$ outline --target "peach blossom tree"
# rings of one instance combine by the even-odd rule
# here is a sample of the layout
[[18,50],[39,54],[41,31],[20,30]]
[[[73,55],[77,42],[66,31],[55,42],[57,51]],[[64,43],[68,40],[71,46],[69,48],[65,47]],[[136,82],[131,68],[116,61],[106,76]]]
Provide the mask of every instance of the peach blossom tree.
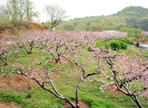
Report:
[[[15,72],[18,74],[27,76],[27,77],[36,81],[38,85],[58,98],[65,100],[74,108],[79,108],[79,102],[78,104],[79,98],[79,90],[82,80],[87,78],[88,80],[89,81],[93,83],[94,79],[89,78],[90,76],[94,76],[99,74],[100,78],[96,80],[100,82],[104,85],[100,86],[100,91],[102,92],[110,87],[109,85],[113,85],[114,83],[115,87],[114,90],[118,89],[119,90],[128,96],[130,96],[135,102],[138,106],[139,108],[143,108],[140,102],[137,97],[137,95],[144,96],[148,96],[148,60],[144,58],[141,53],[138,57],[136,54],[130,53],[127,55],[124,53],[120,54],[116,54],[116,52],[112,53],[110,49],[109,48],[109,53],[107,53],[101,49],[97,48],[94,47],[94,45],[99,33],[93,32],[82,32],[78,31],[70,32],[51,32],[45,31],[40,33],[40,32],[35,34],[33,38],[35,42],[35,48],[38,48],[48,52],[51,56],[52,55],[55,60],[56,61],[61,60],[62,57],[70,63],[74,65],[82,72],[81,76],[78,80],[78,82],[76,88],[76,95],[75,93],[76,99],[76,104],[75,104],[69,99],[65,96],[58,92],[57,88],[54,84],[54,80],[51,75],[54,70],[49,68],[47,65],[49,61],[49,60],[44,61],[44,60],[36,62],[36,60],[31,61],[27,59],[26,62],[30,63],[34,66],[32,67],[30,66],[26,67],[22,65],[24,64],[19,64],[15,63],[12,65],[8,63],[9,66],[15,70],[3,73],[8,74]],[[87,58],[87,62],[91,64],[90,60],[96,61],[97,63],[96,70],[92,72],[89,72],[86,68],[82,60],[81,64],[78,59],[83,57],[78,53],[81,51],[87,51],[86,49],[90,47],[93,50]],[[45,66],[39,69],[37,64],[42,64]],[[53,89],[46,87],[46,83],[50,84],[52,88]],[[59,72],[61,70],[55,69]],[[104,50],[106,50],[105,47]],[[3,49],[2,47],[1,50]]]
[[[135,102],[139,108],[143,108],[140,102],[137,97],[137,95],[142,96],[148,98],[148,60],[140,54],[139,55],[131,53],[130,52],[127,56],[125,53],[119,54],[121,55],[113,54],[100,54],[97,50],[93,56],[101,62],[99,64],[98,70],[100,70],[100,76],[102,76],[101,78],[96,81],[102,82],[103,86],[100,86],[100,88],[101,92],[102,92],[107,89],[111,89],[109,85],[113,85],[114,83],[115,87],[114,90],[118,89],[120,91],[126,95],[131,97]],[[104,61],[107,63],[106,65],[100,61],[102,61]]]

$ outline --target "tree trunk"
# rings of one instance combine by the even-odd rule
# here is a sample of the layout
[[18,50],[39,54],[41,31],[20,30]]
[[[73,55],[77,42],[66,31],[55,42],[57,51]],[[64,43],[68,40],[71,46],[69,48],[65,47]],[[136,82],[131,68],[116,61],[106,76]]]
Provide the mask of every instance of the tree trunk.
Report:
[[55,60],[56,64],[60,62],[60,58],[56,59]]
[[140,108],[144,108],[141,104],[140,102],[134,94],[132,97],[131,95],[131,97],[135,102],[138,106]]
[[6,58],[4,58],[0,56],[0,58],[4,64],[4,66],[7,66],[8,64]]

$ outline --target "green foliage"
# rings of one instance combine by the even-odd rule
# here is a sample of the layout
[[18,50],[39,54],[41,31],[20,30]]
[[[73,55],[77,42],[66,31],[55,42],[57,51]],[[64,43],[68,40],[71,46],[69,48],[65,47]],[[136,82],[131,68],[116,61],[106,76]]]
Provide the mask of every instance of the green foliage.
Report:
[[105,46],[106,48],[110,48],[110,43],[114,40],[109,40],[105,42],[101,41],[99,41],[96,43],[96,47],[100,47]]
[[7,3],[7,12],[10,14],[12,22],[14,20],[18,20],[22,21],[26,20],[27,22],[31,22],[32,21],[32,17],[35,16],[37,17],[37,13],[33,11],[33,7],[34,7],[32,2],[29,0],[20,0],[22,1],[18,0],[8,0]]
[[142,30],[138,28],[139,29],[133,28],[123,27],[125,28],[120,28],[119,31],[122,32],[127,32],[129,36],[130,35],[135,35],[133,36],[140,35],[142,32]]
[[124,38],[124,39],[119,40],[123,42],[124,42],[124,43],[133,45],[134,44],[133,40],[132,40],[128,38]]
[[141,35],[136,34],[135,37],[138,39],[142,39],[144,37]]
[[121,45],[119,41],[112,41],[110,45],[113,50],[120,49],[121,47]]
[[44,23],[45,28],[50,29],[51,27],[51,23],[49,22],[45,22],[47,23]]
[[123,49],[127,49],[127,44],[121,41],[119,41],[121,45],[122,50]]
[[[92,52],[91,51],[91,48],[89,46],[88,51]],[[96,44],[96,46],[97,46],[97,45]]]
[[70,31],[74,30],[74,25],[71,23],[66,23],[65,25],[64,23],[64,28],[66,31]]
[[117,14],[113,14],[116,16],[123,17],[127,23],[128,27],[133,28],[139,28],[145,31],[147,31],[148,29],[148,25],[146,25],[148,21],[147,18],[148,9],[144,8],[140,6],[132,6],[124,8],[121,12],[120,10]]
[[[135,43],[133,41],[127,38],[123,38],[125,39],[117,40],[110,40],[105,42],[99,41],[96,43],[96,47],[100,47],[105,46],[106,49],[107,47],[107,49],[111,47],[113,50],[117,50],[118,48],[118,50],[122,48],[123,49],[127,49],[127,44],[129,44],[133,45]],[[88,50],[90,50],[89,48]]]
[[26,97],[26,99],[33,97],[32,96],[32,94],[30,92]]
[[[148,24],[148,19],[147,12],[148,14],[148,9],[141,7],[133,6],[129,6],[131,7],[126,7],[126,8],[120,11],[116,14],[115,14],[108,16],[93,16],[81,18],[76,18],[72,20],[68,21],[66,21],[60,24],[60,28],[64,27],[64,30],[79,30],[94,31],[111,30],[117,30],[122,31],[119,29],[128,28],[136,28],[135,30],[133,29],[129,31],[127,30],[123,30],[126,32],[128,31],[128,34],[131,35],[140,34],[141,30],[148,31],[148,27],[147,22]],[[83,24],[86,26],[79,26]]]
[[20,33],[21,32],[20,28],[21,30],[21,26],[26,26],[27,28],[29,24],[28,24],[24,21],[16,20],[10,21],[12,20],[2,19],[4,20],[0,20],[0,27],[3,31],[8,30],[9,30],[10,33],[15,34],[15,35]]
[[20,30],[22,25],[26,26],[28,29],[28,24],[26,23],[31,23],[33,16],[37,17],[37,12],[34,12],[33,9],[33,3],[29,0],[9,0],[7,1],[7,5],[5,10],[6,11],[2,13],[2,16],[6,16],[8,17],[0,18],[0,30],[1,28],[4,32],[7,28],[8,29],[10,34],[19,34]]

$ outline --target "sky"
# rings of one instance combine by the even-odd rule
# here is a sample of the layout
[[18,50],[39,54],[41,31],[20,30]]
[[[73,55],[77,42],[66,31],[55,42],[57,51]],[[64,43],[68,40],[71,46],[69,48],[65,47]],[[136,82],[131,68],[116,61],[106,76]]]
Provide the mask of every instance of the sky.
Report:
[[[57,5],[65,10],[66,10],[67,16],[70,16],[64,20],[68,20],[76,18],[82,18],[88,16],[99,16],[103,15],[105,16],[113,14],[118,12],[119,11],[120,11],[126,7],[131,6],[141,6],[145,8],[148,8],[147,0],[31,0],[33,3],[35,7],[35,9],[33,9],[39,13],[39,18],[35,19],[35,20],[40,22],[44,22],[48,20],[47,16],[45,14],[44,9],[45,5]],[[5,4],[6,4],[7,0],[0,0],[0,5]]]

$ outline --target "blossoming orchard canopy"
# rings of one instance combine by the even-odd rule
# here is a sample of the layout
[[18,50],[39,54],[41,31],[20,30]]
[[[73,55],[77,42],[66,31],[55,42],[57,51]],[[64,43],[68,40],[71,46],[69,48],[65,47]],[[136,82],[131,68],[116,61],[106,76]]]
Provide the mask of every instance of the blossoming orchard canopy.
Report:
[[118,33],[120,31],[115,31],[109,30],[105,30],[101,32],[112,32],[116,33],[117,32]]
[[[108,30],[104,30],[106,31],[99,32],[98,37],[98,39],[100,39],[104,40],[102,41],[105,41],[113,39],[118,39],[119,40],[124,38],[127,37],[127,33],[125,32],[114,31]],[[103,39],[101,38],[106,37],[107,37],[107,39]]]

